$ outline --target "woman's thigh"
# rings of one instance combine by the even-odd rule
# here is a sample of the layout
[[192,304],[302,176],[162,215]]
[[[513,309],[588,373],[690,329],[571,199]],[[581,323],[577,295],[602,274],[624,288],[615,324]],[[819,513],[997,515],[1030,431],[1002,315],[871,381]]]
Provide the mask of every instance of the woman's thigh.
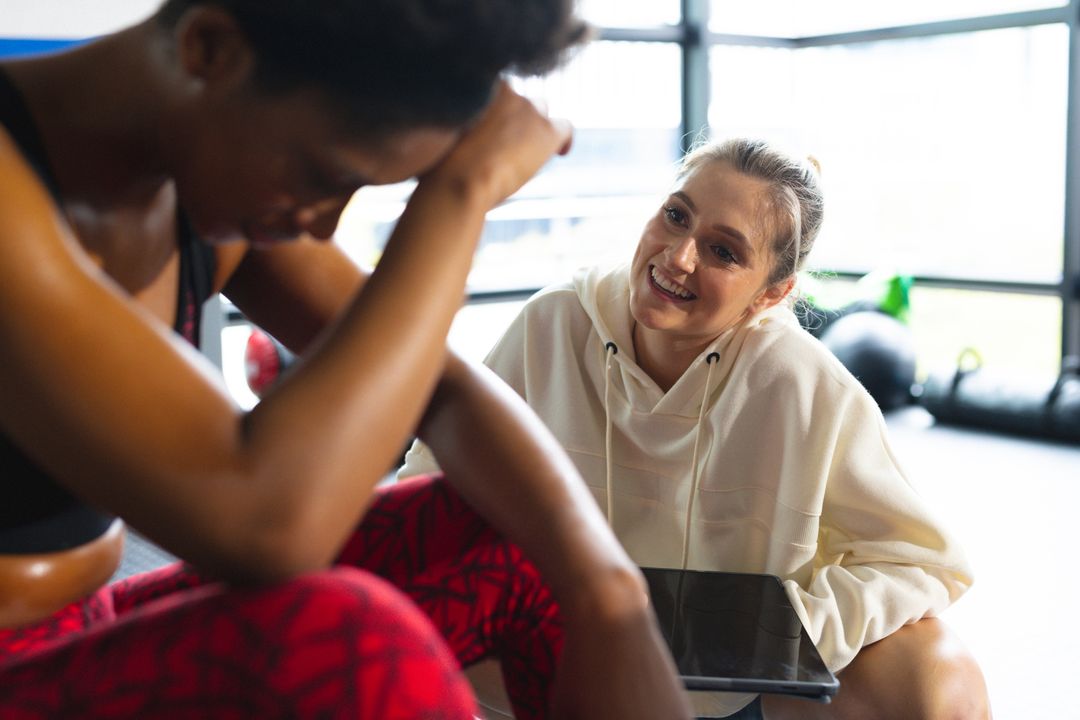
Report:
[[562,643],[562,626],[557,604],[536,568],[515,545],[504,540],[439,476],[412,479],[379,489],[366,516],[339,556],[339,562],[370,571],[388,580],[413,600],[431,619],[463,667],[489,657],[498,657],[510,699],[518,718],[544,717]]
[[415,606],[384,581],[356,569],[336,568],[261,590],[238,590],[211,583],[160,595],[109,620],[101,620],[40,645],[36,650],[0,661],[0,686],[5,688],[0,715],[8,718],[97,717],[258,717],[313,716],[373,718],[471,718],[475,704],[455,662],[429,621]]

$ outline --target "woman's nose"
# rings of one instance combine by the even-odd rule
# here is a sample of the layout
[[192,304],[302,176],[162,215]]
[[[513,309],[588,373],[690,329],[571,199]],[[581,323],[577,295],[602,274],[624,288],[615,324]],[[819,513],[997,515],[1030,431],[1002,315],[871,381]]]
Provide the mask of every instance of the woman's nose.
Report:
[[670,245],[668,250],[669,260],[674,268],[681,270],[687,273],[692,273],[696,267],[698,260],[697,246],[695,240],[692,236],[687,236]]

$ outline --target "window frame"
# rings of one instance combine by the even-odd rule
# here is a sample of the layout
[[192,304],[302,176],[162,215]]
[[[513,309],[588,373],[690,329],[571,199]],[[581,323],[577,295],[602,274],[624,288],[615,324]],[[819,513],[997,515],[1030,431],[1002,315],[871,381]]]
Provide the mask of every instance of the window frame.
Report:
[[[1067,25],[1069,34],[1065,177],[1065,206],[1062,224],[1064,248],[1061,282],[1036,283],[940,276],[915,276],[914,283],[932,287],[1057,296],[1062,302],[1061,356],[1080,355],[1080,0],[1072,0],[1060,7],[798,37],[732,34],[713,31],[709,28],[710,0],[680,0],[680,19],[677,24],[650,28],[597,27],[596,38],[602,40],[676,44],[681,54],[681,138],[684,152],[701,130],[708,131],[708,110],[710,98],[709,51],[720,44],[795,49],[888,41],[1053,24]],[[238,311],[217,299],[209,303],[204,313],[204,336],[209,356],[220,365],[220,332],[224,326],[244,322]],[[76,40],[0,38],[0,57],[53,49],[80,42]],[[508,291],[479,291],[468,294],[467,303],[496,302],[527,298],[540,288],[527,287]],[[860,276],[852,272],[838,272],[820,268],[837,278],[852,279]]]
[[[708,130],[708,111],[710,91],[709,50],[715,46],[730,45],[799,49],[908,39],[1054,24],[1066,24],[1069,34],[1065,177],[1065,208],[1062,220],[1064,248],[1061,282],[1055,283],[1014,282],[992,279],[972,279],[940,275],[914,276],[914,283],[928,287],[1056,296],[1062,301],[1061,356],[1080,355],[1080,0],[1072,0],[1059,7],[876,28],[829,34],[795,37],[749,35],[718,32],[709,28],[710,4],[708,0],[681,0],[681,20],[677,26],[652,29],[598,28],[598,38],[645,42],[672,42],[680,45],[682,57],[682,133],[684,150],[701,129]],[[843,279],[857,279],[861,274],[820,268],[831,276]],[[538,289],[529,287],[511,295],[510,299],[526,297]],[[484,293],[475,293],[469,301],[490,301]]]

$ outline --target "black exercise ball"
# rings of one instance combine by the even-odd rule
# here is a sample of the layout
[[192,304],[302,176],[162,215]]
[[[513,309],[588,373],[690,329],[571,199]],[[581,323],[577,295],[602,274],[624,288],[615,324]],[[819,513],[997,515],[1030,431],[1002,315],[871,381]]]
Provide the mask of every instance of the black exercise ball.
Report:
[[863,385],[878,404],[883,412],[908,404],[912,385],[915,379],[916,361],[913,337],[908,327],[890,315],[876,311],[862,311],[846,315],[830,323],[819,339]]

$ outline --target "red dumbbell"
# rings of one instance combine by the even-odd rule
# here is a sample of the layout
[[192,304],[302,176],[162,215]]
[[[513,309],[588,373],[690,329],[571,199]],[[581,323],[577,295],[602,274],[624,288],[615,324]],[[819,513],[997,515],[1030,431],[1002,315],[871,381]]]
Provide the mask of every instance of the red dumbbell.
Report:
[[265,392],[295,360],[295,356],[278,341],[261,329],[253,328],[245,346],[245,370],[248,386],[257,397],[261,398]]

